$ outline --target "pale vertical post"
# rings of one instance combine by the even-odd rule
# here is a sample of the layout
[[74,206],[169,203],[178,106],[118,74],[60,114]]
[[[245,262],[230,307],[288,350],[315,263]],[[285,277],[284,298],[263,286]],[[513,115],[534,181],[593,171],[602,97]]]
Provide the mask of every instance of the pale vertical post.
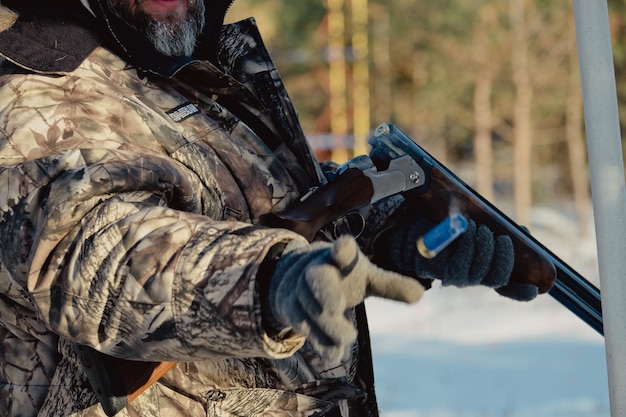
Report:
[[598,254],[604,330],[607,360],[609,393],[612,417],[626,416],[626,200],[623,161],[612,48],[609,26],[607,2],[598,0],[573,0],[585,121]]

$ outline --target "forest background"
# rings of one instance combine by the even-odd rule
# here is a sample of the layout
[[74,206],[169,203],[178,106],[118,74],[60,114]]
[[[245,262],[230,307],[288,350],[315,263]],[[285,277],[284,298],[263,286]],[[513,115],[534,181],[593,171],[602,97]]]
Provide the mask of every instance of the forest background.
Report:
[[[394,123],[440,161],[521,224],[530,224],[531,208],[535,205],[557,206],[580,219],[586,219],[591,208],[580,80],[572,2],[560,0],[507,0],[503,1],[423,0],[236,0],[227,15],[228,21],[254,16],[270,52],[300,115],[302,124],[320,159],[331,158],[339,162],[365,152],[364,144],[369,130],[383,122]],[[622,131],[626,125],[626,44],[626,0],[608,0]],[[587,222],[579,220],[580,233],[586,233]]]

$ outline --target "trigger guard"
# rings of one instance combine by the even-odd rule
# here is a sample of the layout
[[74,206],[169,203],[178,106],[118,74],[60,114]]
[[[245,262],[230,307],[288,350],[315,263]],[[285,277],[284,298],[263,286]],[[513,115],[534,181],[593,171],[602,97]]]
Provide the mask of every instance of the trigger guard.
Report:
[[350,212],[336,219],[320,230],[321,234],[329,241],[335,241],[339,236],[346,235],[350,235],[356,239],[362,234],[365,229],[366,222],[364,217],[358,210],[353,212]]

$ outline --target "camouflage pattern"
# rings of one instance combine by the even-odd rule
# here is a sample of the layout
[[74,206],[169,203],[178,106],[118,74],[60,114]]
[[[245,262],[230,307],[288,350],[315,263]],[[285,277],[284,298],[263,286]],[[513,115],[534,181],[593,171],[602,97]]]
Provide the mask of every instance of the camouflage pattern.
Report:
[[[191,416],[305,416],[322,414],[339,402],[345,415],[346,400],[363,394],[349,383],[354,373],[354,351],[347,352],[342,366],[329,368],[297,334],[274,341],[262,329],[256,277],[260,262],[274,244],[302,237],[285,230],[255,226],[261,214],[285,207],[323,177],[313,160],[281,82],[259,40],[253,20],[226,26],[222,33],[222,70],[206,62],[195,62],[170,80],[139,76],[137,71],[105,48],[98,48],[74,71],[67,74],[37,74],[3,60],[0,69],[0,233],[4,239],[0,253],[0,416],[104,416],[71,346],[71,342],[83,343],[110,355],[136,360],[175,361],[179,364],[118,415],[122,417]],[[221,103],[224,97],[243,103],[236,116]],[[262,138],[244,122],[253,120],[263,133]]]

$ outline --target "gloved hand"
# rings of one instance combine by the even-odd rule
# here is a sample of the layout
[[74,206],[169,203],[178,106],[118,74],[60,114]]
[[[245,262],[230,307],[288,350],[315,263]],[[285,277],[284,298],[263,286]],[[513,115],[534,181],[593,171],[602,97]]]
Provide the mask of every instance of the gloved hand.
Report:
[[361,252],[353,237],[343,236],[333,243],[317,242],[310,245],[294,241],[287,245],[277,264],[270,282],[264,312],[267,323],[272,323],[276,330],[287,327],[306,337],[316,351],[332,363],[339,363],[347,347],[355,341],[357,332],[351,320],[346,317],[346,310],[362,302],[366,296],[371,295],[408,303],[416,302],[422,295],[424,288],[417,280],[378,268]]
[[537,296],[539,288],[530,284],[509,283],[514,263],[514,252],[511,239],[505,235],[495,237],[489,228],[483,225],[478,225],[470,219],[465,233],[449,246],[433,258],[428,259],[420,255],[416,249],[416,241],[435,224],[420,215],[409,216],[404,212],[392,228],[383,234],[376,243],[377,263],[389,269],[406,274],[412,274],[423,279],[439,279],[444,286],[463,287],[481,285],[493,288],[503,296],[522,301],[531,300]]

